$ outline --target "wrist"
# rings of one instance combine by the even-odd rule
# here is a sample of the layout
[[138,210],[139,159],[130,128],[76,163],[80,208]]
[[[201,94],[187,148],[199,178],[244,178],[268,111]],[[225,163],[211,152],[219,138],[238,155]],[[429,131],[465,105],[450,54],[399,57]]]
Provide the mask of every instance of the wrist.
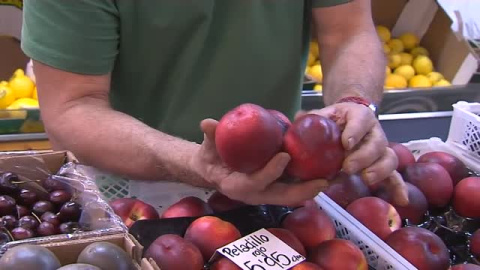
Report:
[[372,110],[377,118],[378,116],[378,110],[377,105],[370,100],[359,96],[345,96],[336,101],[337,104],[342,103],[353,103],[365,106]]

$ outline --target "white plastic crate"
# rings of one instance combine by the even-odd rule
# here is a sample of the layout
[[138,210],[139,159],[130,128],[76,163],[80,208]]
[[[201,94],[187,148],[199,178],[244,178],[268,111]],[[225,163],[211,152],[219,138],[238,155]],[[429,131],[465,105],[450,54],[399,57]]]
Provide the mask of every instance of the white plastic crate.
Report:
[[316,203],[327,213],[334,222],[337,232],[337,237],[351,241],[357,245],[364,254],[370,267],[374,268],[376,270],[410,270],[417,269],[383,241],[336,203],[323,193],[320,193],[315,199]]
[[447,141],[446,142],[447,146],[452,148],[451,150],[456,152],[462,156],[462,161],[473,170],[480,171],[480,103],[469,103],[461,101],[453,105],[454,110]]

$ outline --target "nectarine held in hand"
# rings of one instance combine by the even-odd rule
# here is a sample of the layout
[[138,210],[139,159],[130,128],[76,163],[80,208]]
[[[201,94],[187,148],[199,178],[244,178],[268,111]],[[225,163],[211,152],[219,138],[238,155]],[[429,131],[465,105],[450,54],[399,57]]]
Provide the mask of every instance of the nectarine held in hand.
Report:
[[430,206],[439,208],[447,206],[453,194],[453,183],[449,174],[441,165],[434,163],[416,163],[407,166],[404,173],[404,179],[419,188],[425,196]]
[[327,214],[321,209],[313,207],[302,207],[296,209],[291,213],[286,216],[281,225],[285,229],[291,231],[300,241],[306,249],[313,248],[324,241],[332,239],[336,236],[336,231],[333,222]]
[[417,187],[410,183],[406,182],[407,189],[409,202],[407,206],[400,206],[394,203],[393,198],[391,193],[384,188],[380,189],[374,195],[388,202],[393,205],[399,214],[402,219],[408,219],[409,223],[417,225],[425,221],[425,215],[428,209],[428,204],[427,200],[425,196]]
[[429,230],[418,227],[404,227],[394,232],[386,239],[386,243],[399,253],[402,256],[413,265],[420,270],[446,270],[450,268],[449,259],[449,252],[443,241],[435,234]]
[[403,144],[394,142],[389,142],[389,146],[395,153],[398,159],[398,163],[397,170],[398,172],[402,172],[405,170],[406,166],[415,163],[415,158],[411,151],[405,146]]
[[241,235],[237,228],[231,223],[214,216],[204,216],[197,219],[190,224],[185,233],[184,238],[197,246],[201,252],[205,261],[208,261],[218,248],[219,248],[241,238]]
[[480,260],[480,229],[479,229],[475,231],[470,238],[470,250],[473,256],[474,256],[478,259],[476,260]]
[[464,217],[475,218],[480,218],[480,177],[469,177],[462,180],[456,185],[454,189],[453,204],[454,209],[457,214]]
[[204,261],[201,253],[197,247],[192,243],[177,235],[171,234],[167,234],[159,237],[152,243],[146,251],[144,257],[147,258],[152,258],[161,269],[176,270],[196,270],[203,269]]
[[279,111],[271,109],[267,110],[275,117],[281,126],[283,131],[283,133],[285,133],[291,125],[291,121],[282,113]]
[[345,151],[342,144],[341,137],[341,131],[338,125],[331,119],[315,114],[306,114],[296,119],[286,133],[284,139],[284,149],[291,155],[291,160],[287,168],[287,173],[291,176],[302,180],[323,179],[332,180],[340,170],[345,157]]
[[328,270],[351,269],[360,270],[368,270],[368,265],[365,256],[359,248],[350,241],[342,239],[333,239],[324,242],[312,249],[309,256],[309,261],[319,265],[321,269]]
[[352,202],[359,198],[366,197],[371,195],[370,190],[363,181],[360,176],[356,175],[349,175],[343,172],[340,172],[335,179],[324,193],[343,208],[345,208]]
[[138,199],[128,198],[119,198],[110,202],[110,205],[115,213],[115,214],[119,216],[128,228],[132,226],[134,222],[138,220],[153,219],[158,219],[159,217],[158,213],[154,207]]
[[189,217],[193,217],[206,215],[213,214],[213,211],[207,203],[201,199],[193,196],[189,196],[182,199],[176,203],[167,208],[162,214],[161,218],[168,218]]
[[218,213],[227,211],[242,207],[243,206],[247,205],[242,202],[230,199],[230,198],[221,193],[217,191],[215,191],[209,198],[207,201],[208,204],[214,212]]
[[387,202],[377,197],[365,197],[356,200],[349,205],[346,210],[361,223],[369,229],[376,235],[384,241],[393,231],[398,230],[401,226],[401,219],[395,208]]
[[424,154],[418,158],[417,163],[436,163],[444,167],[451,177],[453,182],[454,186],[461,180],[468,176],[468,169],[462,161],[456,157],[448,153],[439,151],[429,152]]
[[305,248],[299,239],[290,231],[286,229],[280,228],[268,228],[267,230],[282,241],[283,242],[296,251],[301,255],[305,257],[307,256]]
[[243,173],[252,173],[264,167],[281,149],[282,145],[283,133],[282,128],[275,117],[265,109],[257,105],[247,103],[239,106],[226,113],[220,120],[215,132],[215,140],[217,152],[224,163],[234,170]]

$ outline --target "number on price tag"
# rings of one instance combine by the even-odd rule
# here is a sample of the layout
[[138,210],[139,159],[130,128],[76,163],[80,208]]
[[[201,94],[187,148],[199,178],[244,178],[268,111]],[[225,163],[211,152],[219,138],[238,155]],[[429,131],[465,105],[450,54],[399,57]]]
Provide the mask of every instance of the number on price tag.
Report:
[[245,270],[274,270],[289,269],[305,260],[305,258],[289,246],[265,229],[261,229],[221,248],[217,249],[218,252],[232,261],[241,268]]

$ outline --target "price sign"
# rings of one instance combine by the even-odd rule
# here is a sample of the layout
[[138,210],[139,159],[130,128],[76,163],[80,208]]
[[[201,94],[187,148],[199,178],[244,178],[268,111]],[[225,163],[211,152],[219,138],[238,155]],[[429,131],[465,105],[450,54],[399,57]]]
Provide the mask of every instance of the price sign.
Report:
[[265,229],[261,229],[221,248],[217,249],[218,252],[232,261],[244,270],[274,270],[289,269],[305,260],[305,258],[293,249]]

